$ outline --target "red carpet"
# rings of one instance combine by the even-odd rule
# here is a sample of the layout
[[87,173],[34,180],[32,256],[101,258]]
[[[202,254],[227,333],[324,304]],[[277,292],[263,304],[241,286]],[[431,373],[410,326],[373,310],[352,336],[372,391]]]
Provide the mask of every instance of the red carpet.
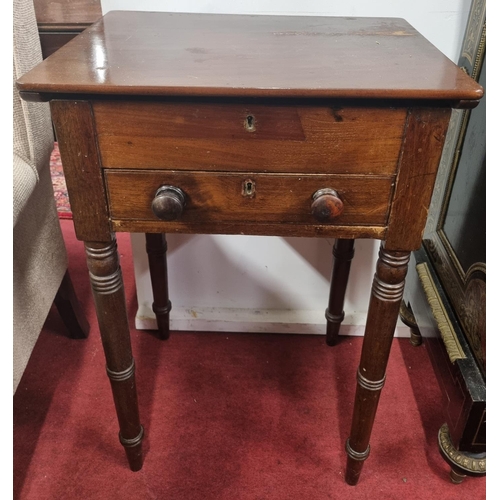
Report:
[[66,183],[63,171],[58,144],[59,143],[55,142],[53,152],[52,150],[50,161],[50,169],[56,204],[59,219],[72,219],[72,214],[67,191]]
[[[395,341],[371,443],[372,451],[357,487],[349,487],[343,481],[345,458],[343,447],[349,431],[356,371],[362,339],[345,337],[338,347],[328,349],[322,337],[310,336],[246,334],[174,333],[169,341],[161,342],[150,333],[131,330],[135,352],[142,421],[146,430],[146,461],[141,472],[130,472],[117,437],[118,430],[85,269],[82,244],[75,241],[71,221],[62,221],[70,258],[70,272],[91,323],[90,339],[77,341],[65,338],[63,326],[55,310],[51,312],[14,399],[14,499],[122,499],[228,500],[417,499],[485,499],[485,478],[467,479],[461,486],[450,484],[447,467],[437,451],[437,432],[442,422],[439,391],[425,347],[413,348],[405,338]],[[132,325],[136,306],[129,236],[118,235]]]

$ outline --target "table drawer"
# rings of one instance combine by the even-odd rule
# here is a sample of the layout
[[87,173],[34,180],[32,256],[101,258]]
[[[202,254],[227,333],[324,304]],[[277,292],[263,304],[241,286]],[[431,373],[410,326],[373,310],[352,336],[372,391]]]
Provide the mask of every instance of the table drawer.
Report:
[[161,220],[153,213],[151,205],[157,191],[162,186],[170,185],[182,189],[186,199],[185,209],[176,222],[185,223],[235,222],[318,224],[311,212],[312,196],[318,190],[328,188],[334,189],[343,203],[344,211],[328,225],[355,225],[384,226],[387,221],[394,179],[371,176],[313,175],[297,175],[238,173],[188,172],[170,171],[131,171],[105,170],[110,215],[113,220]]
[[93,101],[93,109],[103,168],[116,168],[227,171],[365,174],[391,175],[396,172],[406,118],[407,110],[401,108],[333,107],[313,105],[305,106],[217,103],[134,102],[107,102]]

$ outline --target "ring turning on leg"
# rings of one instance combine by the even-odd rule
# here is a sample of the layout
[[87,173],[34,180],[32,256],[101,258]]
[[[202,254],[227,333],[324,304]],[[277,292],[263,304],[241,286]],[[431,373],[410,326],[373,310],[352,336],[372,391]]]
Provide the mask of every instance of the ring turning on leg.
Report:
[[364,462],[369,453],[369,442],[380,394],[385,381],[385,372],[404,288],[404,280],[407,272],[410,252],[390,251],[386,250],[382,244],[374,278],[360,363],[357,375],[357,385],[351,430],[351,434],[346,443],[347,459],[346,482],[351,485],[357,484]]
[[122,278],[115,239],[110,242],[85,242],[89,273],[106,361],[106,369],[111,385],[120,431],[120,442],[124,446],[131,471],[140,471],[143,462],[142,447],[143,428],[140,423],[135,378],[135,363],[133,359]]

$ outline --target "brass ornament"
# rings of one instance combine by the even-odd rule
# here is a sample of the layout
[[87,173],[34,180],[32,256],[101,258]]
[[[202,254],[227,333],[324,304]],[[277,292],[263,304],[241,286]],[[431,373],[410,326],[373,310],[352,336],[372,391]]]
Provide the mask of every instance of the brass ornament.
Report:
[[482,458],[478,458],[466,453],[456,450],[451,440],[448,426],[445,422],[441,427],[438,434],[438,442],[440,450],[452,465],[459,468],[469,475],[481,475],[486,474],[486,457]]

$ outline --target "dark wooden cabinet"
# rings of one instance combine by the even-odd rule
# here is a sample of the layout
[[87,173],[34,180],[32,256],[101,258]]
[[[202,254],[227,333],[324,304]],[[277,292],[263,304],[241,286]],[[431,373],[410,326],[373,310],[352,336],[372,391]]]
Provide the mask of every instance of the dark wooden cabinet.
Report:
[[[412,256],[404,299],[410,310],[403,311],[407,323],[414,326],[413,340],[416,344],[420,333],[425,339],[443,395],[443,408],[446,421],[440,431],[439,444],[443,456],[452,468],[452,479],[458,483],[467,475],[485,474],[486,468],[486,192],[486,150],[485,139],[486,117],[486,99],[483,98],[477,108],[470,110],[454,110],[452,115],[427,222],[422,248]],[[461,68],[486,89],[485,0],[473,0],[459,63]]]
[[43,57],[46,58],[88,27],[102,16],[101,4],[100,0],[34,0],[34,4],[41,44]]

